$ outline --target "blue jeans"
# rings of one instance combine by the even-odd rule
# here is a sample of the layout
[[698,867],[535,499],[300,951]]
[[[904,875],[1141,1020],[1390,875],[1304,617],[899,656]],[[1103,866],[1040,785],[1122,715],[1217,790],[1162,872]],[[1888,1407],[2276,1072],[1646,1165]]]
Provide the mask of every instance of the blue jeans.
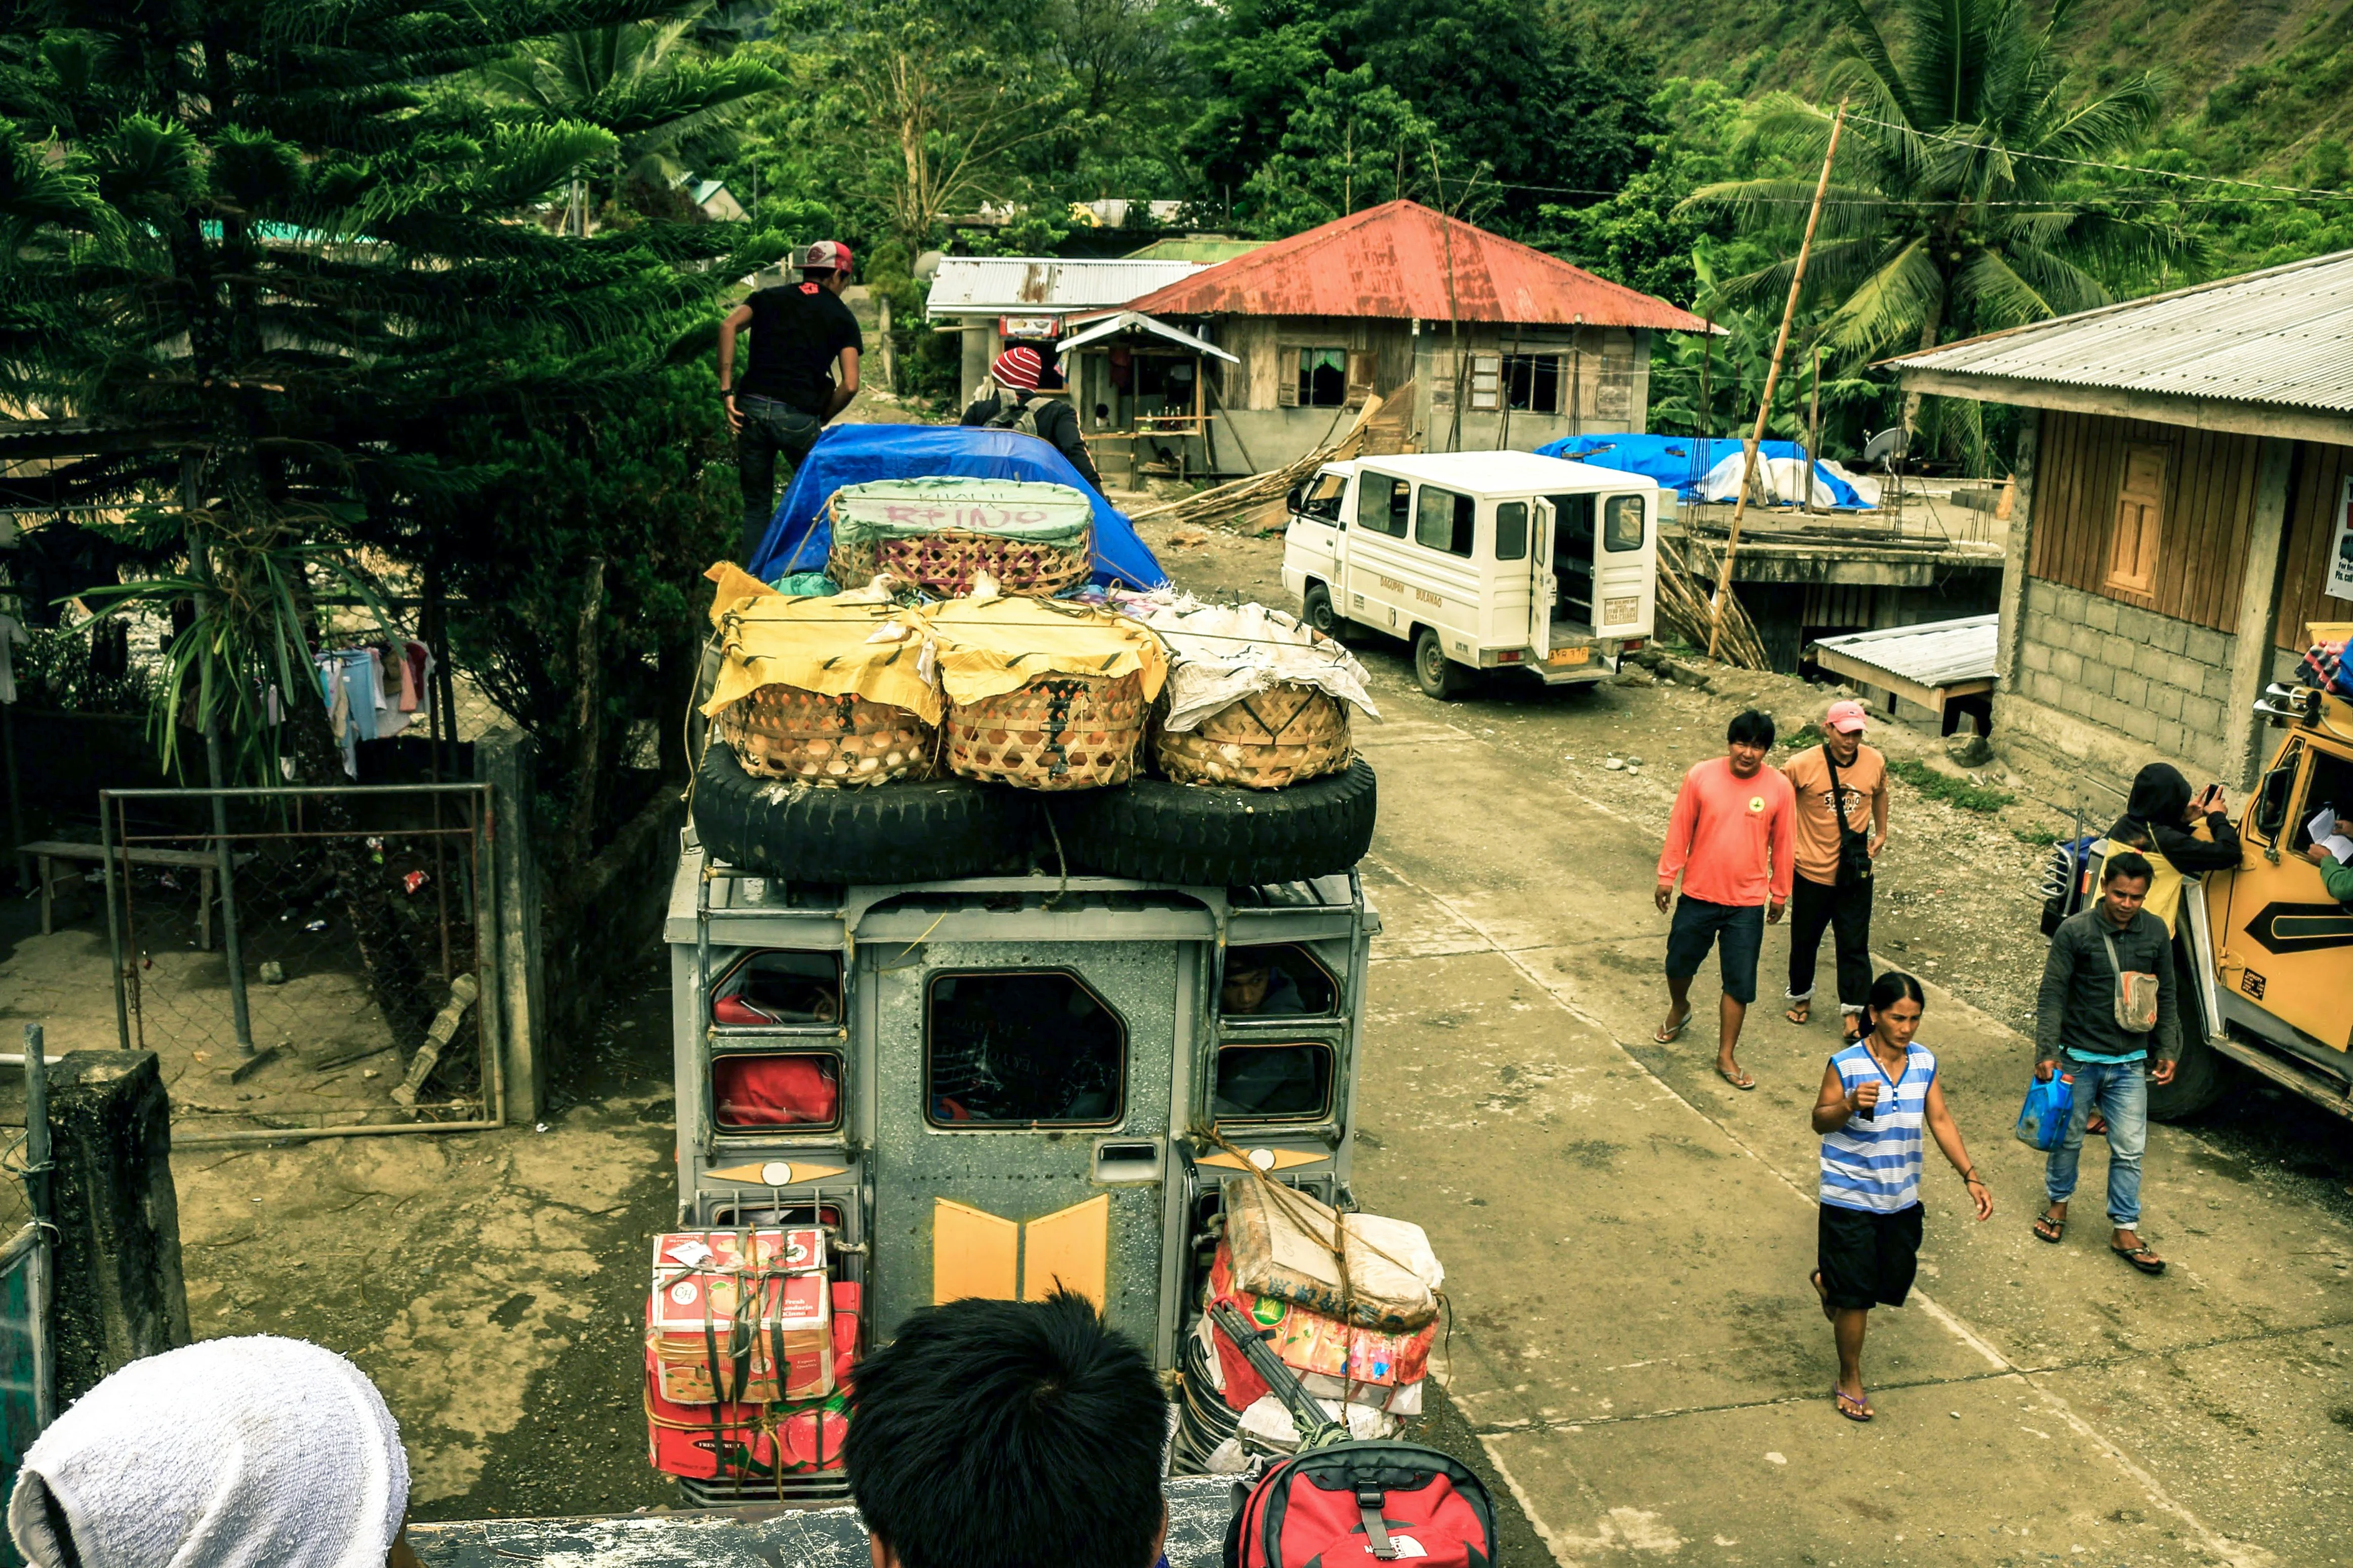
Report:
[[2134,1228],[2138,1223],[2141,1166],[2147,1141],[2147,1062],[2101,1063],[2064,1056],[2059,1069],[2073,1076],[2073,1108],[2063,1142],[2048,1154],[2045,1189],[2051,1203],[2067,1202],[2077,1186],[2079,1160],[2088,1116],[2095,1108],[2106,1118],[2108,1144],[2107,1204],[2109,1217],[2116,1228]]

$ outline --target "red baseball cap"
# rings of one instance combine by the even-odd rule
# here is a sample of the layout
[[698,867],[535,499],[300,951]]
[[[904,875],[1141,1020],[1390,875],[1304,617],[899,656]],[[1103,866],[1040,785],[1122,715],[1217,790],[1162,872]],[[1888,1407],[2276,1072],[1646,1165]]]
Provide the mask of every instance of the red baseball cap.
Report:
[[796,265],[803,271],[832,271],[846,274],[853,269],[853,256],[849,247],[840,242],[829,239],[814,242],[801,254]]
[[1844,732],[1860,734],[1866,730],[1868,723],[1868,711],[1860,701],[1851,700],[1841,700],[1830,705],[1825,717],[1826,728]]

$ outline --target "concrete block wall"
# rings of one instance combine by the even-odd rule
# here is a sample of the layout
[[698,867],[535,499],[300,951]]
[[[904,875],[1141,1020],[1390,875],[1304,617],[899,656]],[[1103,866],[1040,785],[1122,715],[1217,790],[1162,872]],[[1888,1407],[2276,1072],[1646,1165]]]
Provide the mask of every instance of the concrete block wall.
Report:
[[2044,715],[2014,714],[2023,727],[2069,754],[2090,761],[2153,753],[2189,763],[2203,773],[2224,771],[2224,708],[2229,697],[2233,638],[2219,632],[2111,599],[2031,577],[2025,585],[2018,667],[2005,694],[2047,710]]

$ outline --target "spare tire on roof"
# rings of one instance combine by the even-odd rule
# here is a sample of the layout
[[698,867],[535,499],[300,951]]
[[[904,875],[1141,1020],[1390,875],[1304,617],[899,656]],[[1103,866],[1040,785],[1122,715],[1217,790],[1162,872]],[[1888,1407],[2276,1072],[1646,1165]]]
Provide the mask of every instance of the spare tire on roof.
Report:
[[917,882],[989,874],[1026,864],[1035,811],[1031,797],[956,778],[894,782],[854,789],[830,788],[755,777],[745,771],[729,745],[714,741],[707,746],[696,773],[691,814],[700,840],[710,857],[736,868],[793,881],[833,883]]
[[1357,759],[1344,771],[1277,790],[1179,784],[1139,777],[1124,787],[1058,797],[1048,809],[1073,870],[1189,886],[1250,886],[1342,873],[1356,866],[1370,847],[1377,810],[1377,784],[1370,764]]

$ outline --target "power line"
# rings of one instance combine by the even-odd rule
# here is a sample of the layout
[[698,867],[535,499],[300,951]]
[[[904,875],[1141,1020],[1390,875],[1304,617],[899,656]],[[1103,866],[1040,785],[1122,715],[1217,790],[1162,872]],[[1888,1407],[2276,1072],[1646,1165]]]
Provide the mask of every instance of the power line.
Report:
[[[2309,187],[2298,187],[2225,176],[2204,175],[2004,148],[1999,150],[2006,156],[2168,179],[2231,185],[2333,200],[2353,199],[2353,193],[2329,191]],[[1851,113],[1849,119],[1925,139],[1984,150],[1982,144],[1965,138]]]

